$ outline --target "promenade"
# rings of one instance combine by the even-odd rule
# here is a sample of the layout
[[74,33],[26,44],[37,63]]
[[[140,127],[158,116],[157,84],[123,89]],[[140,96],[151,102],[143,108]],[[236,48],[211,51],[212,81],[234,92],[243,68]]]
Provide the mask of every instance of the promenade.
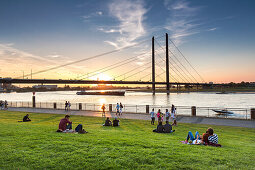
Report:
[[[177,122],[180,123],[204,124],[211,125],[232,126],[236,127],[240,127],[255,128],[255,122],[254,120],[250,120],[230,119],[205,117],[201,117],[197,116],[196,117],[186,116],[179,116],[181,115],[177,116]],[[52,109],[32,108],[10,108],[7,110],[12,111],[18,111],[25,112],[38,113],[57,114],[61,114],[78,115],[87,116],[102,117],[102,112],[90,111],[83,111],[85,110],[80,111],[76,110],[67,111],[58,109]],[[124,113],[122,115],[117,117],[124,119],[132,119],[147,120],[151,120],[150,115],[148,114],[125,113]],[[105,117],[109,117],[113,118],[116,116],[115,112],[106,112]]]

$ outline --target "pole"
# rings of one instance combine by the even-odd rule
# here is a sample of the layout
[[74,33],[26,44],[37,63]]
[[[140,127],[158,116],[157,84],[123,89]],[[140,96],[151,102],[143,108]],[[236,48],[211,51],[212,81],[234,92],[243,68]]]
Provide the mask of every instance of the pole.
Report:
[[154,43],[154,35],[152,38],[152,90],[154,96],[155,94],[155,58]]
[[170,91],[169,76],[169,60],[168,45],[168,35],[166,32],[166,87],[167,93],[168,95]]

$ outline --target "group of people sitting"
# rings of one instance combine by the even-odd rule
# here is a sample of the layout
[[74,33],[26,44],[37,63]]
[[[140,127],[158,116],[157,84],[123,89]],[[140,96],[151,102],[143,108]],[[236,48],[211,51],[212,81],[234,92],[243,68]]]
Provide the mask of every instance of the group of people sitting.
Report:
[[112,122],[109,118],[110,117],[107,117],[104,124],[102,125],[105,126],[116,126],[114,127],[119,126],[119,121],[116,116],[115,118]]
[[[208,128],[206,132],[201,135],[200,136],[198,132],[195,133],[195,136],[193,135],[191,131],[189,131],[187,137],[185,141],[181,141],[186,144],[194,144],[199,145],[201,144],[214,146],[219,147],[222,145],[218,144],[218,138],[217,134],[214,134],[214,132],[212,128]],[[83,134],[88,132],[84,130],[82,124],[79,124],[75,129],[74,131],[72,128],[72,122],[69,120],[70,116],[66,114],[64,118],[60,120],[59,126],[57,132],[72,133],[78,132],[79,133]],[[172,126],[167,120],[165,125],[162,124],[162,121],[159,121],[156,129],[153,130],[153,132],[162,133],[171,133],[176,131],[172,129]],[[119,126],[119,122],[120,122],[117,118],[117,117],[112,121],[107,117],[103,126]],[[29,114],[26,114],[23,118],[23,122],[29,122],[32,120],[29,118]]]
[[193,144],[200,145],[200,144],[216,146],[217,147],[221,147],[220,143],[219,145],[218,142],[218,138],[217,134],[214,134],[214,132],[212,128],[208,128],[206,132],[201,135],[200,136],[198,132],[195,133],[195,136],[193,135],[191,131],[189,131],[186,139],[184,142],[184,143],[189,144]]
[[153,132],[162,133],[171,133],[176,131],[174,130],[172,130],[172,125],[168,123],[170,122],[168,121],[167,120],[165,125],[163,125],[162,121],[159,121],[159,122],[156,129],[153,130]]

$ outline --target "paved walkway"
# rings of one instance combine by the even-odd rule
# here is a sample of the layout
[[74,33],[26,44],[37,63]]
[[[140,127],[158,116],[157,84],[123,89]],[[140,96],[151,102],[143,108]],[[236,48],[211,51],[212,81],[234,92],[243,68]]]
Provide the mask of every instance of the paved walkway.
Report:
[[[177,118],[177,122],[182,123],[206,124],[210,125],[214,125],[233,126],[240,127],[255,128],[255,120],[246,120],[234,119],[214,118],[200,117],[182,116],[178,116]],[[87,116],[102,117],[102,112],[86,111],[78,111],[74,110],[68,111],[52,109],[29,108],[28,108],[9,108],[8,110],[12,111],[31,112],[38,113],[59,114],[63,114],[78,115]],[[119,117],[125,119],[135,119],[146,120],[150,120],[150,115],[148,114],[135,114],[129,113],[127,114],[123,113],[122,115],[117,117]],[[105,117],[110,117],[114,118],[116,116],[115,113],[106,112]]]

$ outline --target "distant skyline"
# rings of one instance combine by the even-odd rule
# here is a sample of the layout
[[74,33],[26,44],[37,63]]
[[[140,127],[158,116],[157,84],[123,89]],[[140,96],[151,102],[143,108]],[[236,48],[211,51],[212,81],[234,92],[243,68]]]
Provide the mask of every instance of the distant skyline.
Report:
[[[114,63],[151,50],[150,42],[151,36],[160,37],[167,33],[190,62],[207,82],[214,82],[221,83],[246,81],[255,83],[255,9],[255,0],[212,0],[97,0],[77,0],[73,1],[61,0],[1,0],[0,5],[0,77],[18,77],[31,72],[35,72],[83,59],[99,54],[131,45],[144,40],[150,41],[136,48],[123,51],[109,55],[75,64],[33,76],[35,78],[74,79],[88,73]],[[150,52],[144,57],[137,57],[136,62],[115,70],[98,75],[86,75],[94,78],[110,79],[126,72],[132,68],[139,67],[140,70],[147,67],[146,63],[150,60]],[[143,74],[147,74],[151,70],[147,70],[143,73],[136,75],[135,79],[141,78]],[[159,38],[158,41],[163,44],[164,38]]]

